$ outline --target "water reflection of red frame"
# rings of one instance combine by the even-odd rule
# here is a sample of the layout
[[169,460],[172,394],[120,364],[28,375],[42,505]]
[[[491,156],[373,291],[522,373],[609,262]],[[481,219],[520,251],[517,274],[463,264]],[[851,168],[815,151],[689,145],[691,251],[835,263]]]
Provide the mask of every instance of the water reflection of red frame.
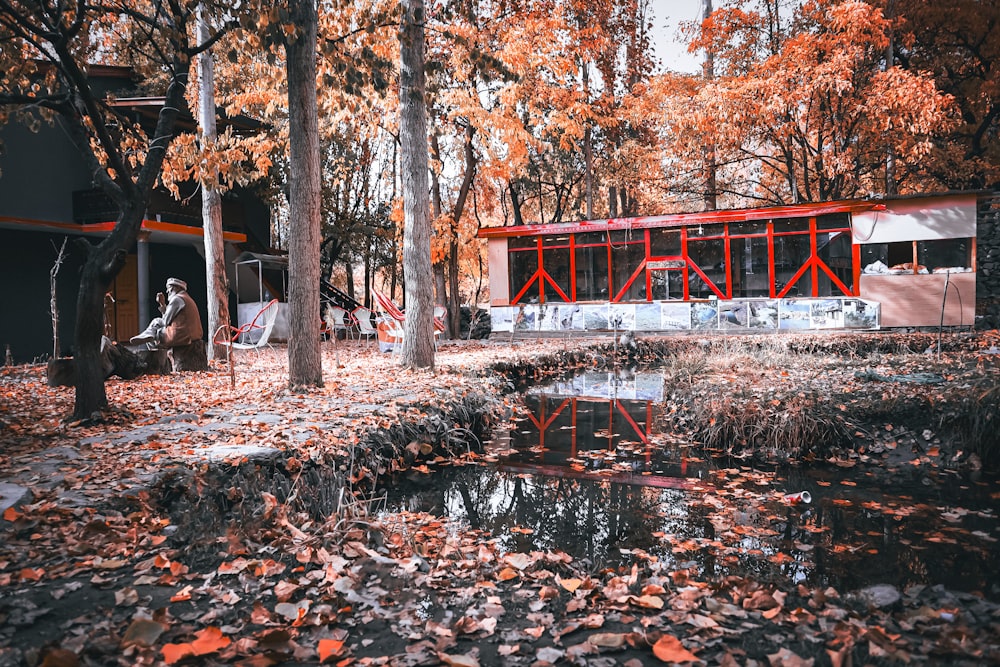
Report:
[[[594,409],[604,404],[608,404],[607,436],[598,436],[594,438],[606,437],[608,451],[614,451],[617,443],[624,439],[621,434],[615,435],[616,413],[620,416],[643,445],[648,445],[652,427],[653,407],[652,402],[633,399],[616,399],[600,400],[572,397],[565,397],[554,410],[547,414],[550,400],[557,397],[540,395],[537,412],[533,411],[528,414],[528,418],[538,431],[538,441],[539,463],[545,463],[545,452],[566,452],[569,456],[560,458],[576,458],[578,454],[578,427],[580,423],[580,401]],[[632,405],[639,405],[646,413],[638,419],[629,411]],[[559,445],[559,440],[563,438],[567,429],[570,433],[569,451]],[[558,421],[568,406],[569,425],[558,425]],[[650,459],[650,452],[647,446],[645,452],[646,464]],[[546,439],[556,447],[547,447]],[[586,450],[593,451],[593,447]]]

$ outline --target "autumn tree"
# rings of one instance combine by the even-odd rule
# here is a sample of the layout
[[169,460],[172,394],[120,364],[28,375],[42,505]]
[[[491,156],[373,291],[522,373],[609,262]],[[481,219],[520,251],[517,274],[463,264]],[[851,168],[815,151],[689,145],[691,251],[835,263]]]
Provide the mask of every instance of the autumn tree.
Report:
[[[202,165],[207,177],[202,182],[202,220],[205,256],[207,293],[206,310],[209,337],[208,350],[208,359],[225,359],[226,351],[223,345],[215,343],[215,331],[230,322],[228,304],[228,283],[225,265],[225,254],[223,238],[222,197],[217,182],[217,169],[205,161]],[[206,50],[197,58],[198,76],[197,100],[199,137],[202,147],[212,144],[217,140],[216,106],[214,91],[214,60],[211,50]],[[207,41],[211,33],[204,5],[199,5],[197,24],[199,41]]]
[[[195,39],[195,5],[156,0],[130,1],[109,0],[98,4],[82,2],[23,2],[19,0],[0,0],[0,104],[4,108],[3,121],[10,117],[31,123],[58,117],[72,137],[100,189],[116,203],[119,212],[113,231],[97,245],[81,240],[86,259],[80,277],[75,328],[77,380],[73,418],[91,418],[108,405],[100,355],[105,293],[125,262],[128,250],[136,241],[150,194],[157,182],[184,98],[192,59],[211,45],[223,31],[217,31],[204,40]],[[93,88],[87,74],[88,64],[98,56],[113,57],[138,69],[150,91],[159,90],[165,98],[154,127],[143,128],[132,117],[108,104],[102,94]],[[218,15],[216,4],[206,2],[206,12]]]
[[[885,191],[887,153],[896,155],[894,191],[911,191],[926,186],[923,164],[941,133],[953,122],[952,98],[938,92],[931,77],[884,63],[890,23],[879,8],[861,1],[808,0],[784,15],[772,1],[745,0],[720,7],[699,25],[691,47],[710,50],[714,58],[715,78],[705,82],[669,76],[659,82],[666,97],[663,136],[670,138],[666,149],[673,157],[671,177],[698,173],[705,145],[717,149],[717,193],[731,205],[828,200],[864,196]],[[702,195],[700,182],[693,194]]]
[[323,386],[320,340],[318,333],[320,279],[319,260],[321,212],[320,203],[321,189],[316,66],[318,11],[314,0],[288,0],[289,21],[285,24],[292,29],[284,37],[288,86],[290,182],[289,187],[289,216],[291,227],[289,247],[289,308],[290,330],[288,346],[289,368],[289,386]]
[[422,0],[403,0],[399,34],[400,52],[399,122],[401,155],[401,176],[404,213],[404,233],[403,258],[407,315],[405,322],[401,359],[402,366],[413,368],[432,368],[434,363],[433,318],[433,289],[430,247],[431,229],[429,210],[427,129],[424,36],[425,8]]
[[933,3],[920,0],[892,0],[881,4],[891,8],[891,17],[896,20],[893,31],[895,63],[908,72],[927,72],[932,76],[938,89],[953,97],[958,108],[959,120],[947,134],[939,137],[924,167],[941,189],[972,189],[994,187],[1000,182],[1000,4],[975,0],[956,0],[946,3]]
[[[288,157],[289,284],[288,288],[289,322],[288,356],[289,362],[289,386],[294,389],[323,386],[319,330],[320,316],[320,248],[321,207],[320,144],[318,124],[317,67],[319,14],[316,0],[287,0],[280,3],[249,3],[239,16],[246,40],[240,48],[234,48],[231,58],[238,63],[241,53],[246,53],[248,61],[256,59],[255,48],[263,49],[265,66],[273,66],[279,55],[283,56],[286,98]],[[280,109],[273,95],[276,86],[266,91],[267,119]]]

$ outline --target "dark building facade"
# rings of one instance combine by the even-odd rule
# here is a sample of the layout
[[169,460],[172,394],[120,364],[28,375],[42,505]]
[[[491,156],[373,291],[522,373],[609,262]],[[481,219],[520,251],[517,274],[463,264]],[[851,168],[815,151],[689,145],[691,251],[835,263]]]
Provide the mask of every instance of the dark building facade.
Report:
[[[42,121],[36,130],[12,121],[0,127],[0,136],[4,149],[0,162],[0,245],[5,256],[0,265],[0,280],[7,286],[0,326],[0,351],[8,346],[16,363],[45,359],[53,354],[50,274],[63,241],[67,239],[65,259],[56,276],[56,302],[59,314],[60,355],[72,354],[77,292],[84,256],[75,239],[84,238],[95,244],[112,230],[118,213],[112,202],[97,188],[60,118],[51,123]],[[162,190],[154,191],[136,244],[106,299],[107,332],[112,339],[126,341],[142,329],[157,312],[153,296],[172,275],[183,279],[205,318],[207,292],[200,199],[192,186],[191,197],[179,202]],[[270,209],[249,190],[239,190],[224,195],[223,226],[227,265],[244,249],[267,249],[270,238]],[[129,107],[128,91],[135,85],[131,70],[125,68],[100,66],[90,68],[91,80],[99,90],[118,93],[116,105]],[[135,115],[148,114],[156,101],[149,98],[135,98]],[[190,129],[190,117],[181,123],[181,129]],[[235,313],[235,298],[230,309]]]

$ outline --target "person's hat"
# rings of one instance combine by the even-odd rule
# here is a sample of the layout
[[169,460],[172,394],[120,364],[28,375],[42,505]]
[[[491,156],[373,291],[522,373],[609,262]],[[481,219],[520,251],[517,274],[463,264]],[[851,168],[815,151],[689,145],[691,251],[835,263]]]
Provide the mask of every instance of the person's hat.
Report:
[[172,286],[176,287],[183,291],[186,291],[187,286],[185,281],[175,278],[170,278],[166,280],[166,285],[168,288]]

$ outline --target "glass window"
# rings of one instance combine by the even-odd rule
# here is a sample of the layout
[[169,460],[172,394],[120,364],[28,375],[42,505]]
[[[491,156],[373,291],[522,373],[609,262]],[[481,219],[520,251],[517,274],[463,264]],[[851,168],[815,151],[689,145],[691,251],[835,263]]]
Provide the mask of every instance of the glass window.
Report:
[[612,245],[613,292],[615,301],[647,301],[645,274],[641,271],[624,294],[619,294],[636,272],[645,263],[645,248],[644,243],[631,243],[627,244]]
[[681,245],[680,230],[652,229],[649,231],[650,237],[650,257],[680,256],[682,253]]
[[570,236],[566,234],[564,235],[546,236],[542,238],[543,243],[543,247],[564,247],[569,246],[570,240]]
[[930,272],[937,270],[955,269],[972,270],[972,258],[971,254],[972,242],[971,238],[932,240],[917,242],[917,249],[918,263]]
[[739,235],[761,235],[767,233],[767,222],[744,222],[742,223],[730,223],[729,228],[730,236]]
[[[852,246],[849,232],[817,233],[817,247],[818,257],[847,289],[846,295],[852,295],[854,291]],[[818,296],[836,296],[845,295],[844,291],[833,281],[825,271],[821,270],[818,273]]]
[[508,237],[508,249],[514,249],[533,248],[537,247],[538,238],[535,236],[525,236],[521,237]]
[[809,231],[809,222],[808,218],[794,218],[790,219],[778,219],[773,222],[774,233],[801,233]]
[[[776,295],[782,293],[802,266],[811,259],[810,234],[805,234],[774,237],[774,265],[775,269],[774,284]],[[784,296],[808,296],[812,295],[811,271],[806,270]]]
[[687,234],[689,239],[695,239],[705,237],[710,237],[723,236],[725,232],[725,226],[722,224],[702,224],[704,225],[691,226],[687,227]]
[[914,254],[913,242],[907,241],[905,242],[895,242],[887,244],[887,252],[888,262],[890,269],[901,270],[913,270]]
[[748,297],[768,297],[770,292],[770,279],[768,269],[768,250],[766,237],[748,237],[732,239],[730,243],[730,254],[731,272],[733,283],[731,293],[733,298]]
[[679,270],[654,270],[649,272],[651,293],[649,297],[653,300],[682,300],[684,297],[683,271]]
[[[537,252],[533,250],[509,252],[510,272],[510,293],[513,300],[535,276],[538,269]],[[538,303],[540,298],[539,287],[539,282],[536,278],[532,283],[530,288],[516,301],[524,303]]]
[[610,301],[610,296],[608,286],[608,246],[577,247],[575,251],[576,263],[576,301]]
[[[700,269],[721,293],[725,294],[726,289],[726,271],[725,242],[721,239],[703,240],[689,239],[687,246],[689,261]],[[689,270],[690,297],[695,298],[707,298],[711,295],[715,294],[696,271]]]
[[849,218],[847,213],[838,213],[819,216],[817,219],[817,229],[821,230],[846,229],[850,228]]
[[580,233],[575,235],[575,243],[578,247],[580,245],[597,244],[605,244],[607,241],[607,235],[603,232],[588,232],[586,233]]
[[869,274],[875,274],[884,273],[888,268],[888,243],[878,243],[876,244],[862,244],[860,249],[862,273]]
[[[551,284],[547,284],[543,287],[545,302],[565,302],[571,298],[570,275],[570,250],[566,248],[549,249],[545,248],[542,254],[542,262],[544,271],[553,282],[558,286],[559,290],[553,288]],[[560,289],[566,297],[559,293]]]
[[610,242],[614,245],[626,243],[644,243],[645,239],[644,230],[640,229],[638,230],[628,229],[626,230],[615,230],[610,232]]

